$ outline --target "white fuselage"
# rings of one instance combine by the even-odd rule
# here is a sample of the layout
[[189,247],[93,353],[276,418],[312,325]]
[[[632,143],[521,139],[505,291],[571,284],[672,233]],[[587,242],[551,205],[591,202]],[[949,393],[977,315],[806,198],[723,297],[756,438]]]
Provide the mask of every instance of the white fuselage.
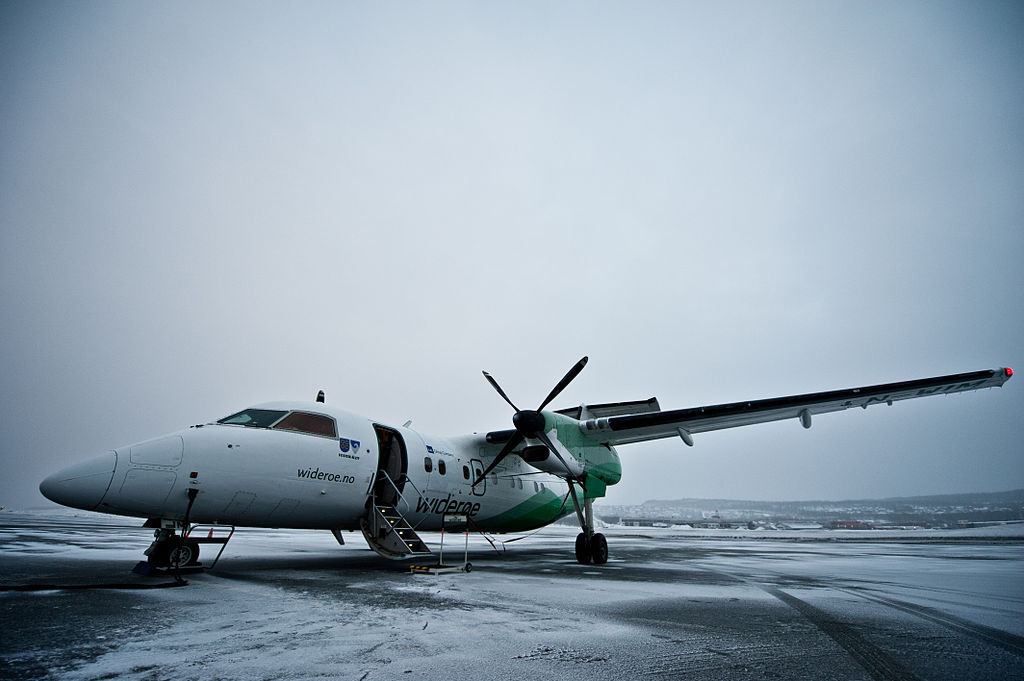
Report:
[[[392,503],[415,528],[439,529],[445,514],[469,515],[483,530],[514,531],[539,527],[573,511],[564,481],[510,457],[477,486],[471,485],[500,446],[487,444],[482,434],[445,438],[426,436],[408,428],[389,426],[323,404],[280,402],[257,406],[264,409],[313,413],[335,420],[337,436],[219,423],[206,424],[113,451],[51,475],[40,487],[46,496],[65,505],[119,515],[183,520],[188,506],[188,489],[198,490],[190,514],[191,521],[245,526],[326,529],[359,529],[373,491],[397,486]],[[387,468],[381,455],[381,431],[400,443],[386,450],[393,459],[388,478],[380,482],[379,468]]]

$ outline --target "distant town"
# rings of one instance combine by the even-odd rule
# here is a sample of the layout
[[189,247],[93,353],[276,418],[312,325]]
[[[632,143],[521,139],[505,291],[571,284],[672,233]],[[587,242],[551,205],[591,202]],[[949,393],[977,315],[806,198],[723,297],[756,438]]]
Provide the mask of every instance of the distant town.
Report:
[[594,510],[598,518],[607,523],[630,526],[676,526],[685,525],[696,528],[799,529],[821,528],[870,530],[927,528],[934,529],[950,529],[1001,524],[1024,523],[1024,489],[1003,492],[837,501],[788,501],[784,502],[711,499],[650,500],[639,505],[595,504]]

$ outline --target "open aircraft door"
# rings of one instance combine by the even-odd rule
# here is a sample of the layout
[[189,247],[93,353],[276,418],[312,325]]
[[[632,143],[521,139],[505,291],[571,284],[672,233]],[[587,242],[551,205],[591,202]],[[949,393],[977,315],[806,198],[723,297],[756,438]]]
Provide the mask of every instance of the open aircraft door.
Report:
[[372,488],[372,495],[376,503],[392,506],[397,505],[403,492],[408,468],[407,449],[403,438],[397,430],[376,424],[374,424],[378,447],[378,470]]

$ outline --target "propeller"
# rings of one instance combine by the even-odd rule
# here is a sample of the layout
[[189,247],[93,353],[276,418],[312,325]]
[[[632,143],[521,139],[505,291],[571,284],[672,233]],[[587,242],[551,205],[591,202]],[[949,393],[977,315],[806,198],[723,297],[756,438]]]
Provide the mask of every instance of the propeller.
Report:
[[526,439],[538,439],[549,449],[562,464],[571,477],[571,470],[544,430],[546,420],[541,411],[562,392],[579,374],[588,362],[588,357],[584,356],[565,375],[556,385],[536,410],[520,410],[511,400],[496,381],[488,372],[484,371],[483,375],[500,396],[515,410],[513,422],[516,432],[509,440],[490,464],[473,483],[473,487],[478,484],[514,450]]

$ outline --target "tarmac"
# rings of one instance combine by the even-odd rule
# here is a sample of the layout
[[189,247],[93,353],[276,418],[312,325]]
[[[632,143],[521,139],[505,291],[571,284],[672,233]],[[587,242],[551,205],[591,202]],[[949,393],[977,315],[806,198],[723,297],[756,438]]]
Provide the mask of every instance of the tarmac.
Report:
[[[141,576],[130,572],[152,537],[131,520],[87,514],[76,516],[12,514],[0,512],[0,679],[353,679],[656,679],[987,680],[1024,678],[1024,543],[1019,536],[887,535],[875,539],[824,532],[802,536],[739,536],[650,528],[606,527],[611,559],[604,566],[578,565],[573,556],[574,529],[554,526],[515,542],[518,536],[472,537],[468,548],[473,571],[435,575],[410,573],[406,564],[384,560],[367,549],[359,533],[348,533],[343,547],[327,532],[239,529],[214,570],[182,576],[189,584],[176,588],[172,575]],[[462,564],[463,534],[445,537],[445,562]],[[436,548],[440,537],[428,534],[427,542]]]

